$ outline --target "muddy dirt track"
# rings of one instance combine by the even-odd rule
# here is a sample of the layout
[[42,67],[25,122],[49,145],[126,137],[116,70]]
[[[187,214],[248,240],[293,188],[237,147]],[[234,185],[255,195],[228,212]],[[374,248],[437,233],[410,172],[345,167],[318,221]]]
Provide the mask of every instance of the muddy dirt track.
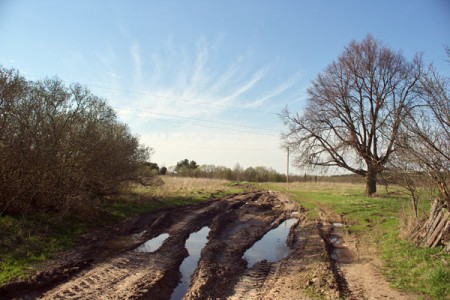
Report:
[[[162,210],[144,215],[125,222],[119,226],[85,236],[82,245],[51,262],[29,280],[10,284],[0,288],[0,299],[170,299],[182,278],[180,266],[189,254],[185,246],[190,235],[208,227],[207,243],[202,248],[197,267],[192,270],[192,279],[187,281],[186,291],[173,295],[172,299],[307,299],[319,297],[331,299],[348,298],[357,299],[369,298],[363,286],[347,282],[339,262],[353,259],[349,249],[343,246],[340,224],[306,221],[303,209],[290,201],[284,195],[270,192],[251,192],[210,201],[194,206]],[[243,258],[244,253],[268,232],[277,227],[286,219],[298,219],[290,229],[286,242],[290,249],[287,257],[277,262],[259,261],[249,268],[247,260]],[[168,236],[160,247],[151,252],[136,251],[145,242],[162,236]],[[401,294],[380,295],[384,299],[403,298]]]

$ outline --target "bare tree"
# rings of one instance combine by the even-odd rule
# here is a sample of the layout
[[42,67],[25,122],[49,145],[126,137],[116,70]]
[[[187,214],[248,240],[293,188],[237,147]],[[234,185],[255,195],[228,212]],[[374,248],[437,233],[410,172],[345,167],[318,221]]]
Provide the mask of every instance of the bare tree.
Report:
[[433,67],[430,68],[421,81],[422,101],[422,105],[411,112],[401,133],[402,138],[400,144],[405,155],[403,159],[408,159],[408,163],[414,169],[428,174],[437,189],[439,193],[439,197],[444,205],[450,209],[450,78],[445,78],[439,75]]
[[[421,101],[420,105],[410,112],[401,129],[396,158],[388,166],[397,172],[399,164],[407,167],[402,169],[405,180],[411,183],[409,191],[413,191],[418,185],[422,190],[424,181],[433,192],[429,194],[433,200],[428,218],[425,222],[419,222],[411,231],[411,237],[417,244],[432,247],[443,245],[446,251],[450,253],[450,120],[450,78],[441,77],[431,65],[420,81]],[[412,178],[421,173],[421,181],[417,182]],[[413,202],[418,199],[414,199],[415,193],[411,193]],[[447,52],[450,58],[450,52]]]
[[282,117],[289,130],[283,135],[283,140],[292,151],[299,166],[339,167],[360,175],[366,177],[366,195],[373,195],[376,191],[377,176],[384,168],[395,148],[400,126],[411,108],[415,105],[417,97],[417,86],[422,73],[422,58],[418,55],[410,62],[405,59],[401,52],[395,52],[369,35],[361,42],[352,41],[345,49],[342,55],[313,80],[307,92],[309,97],[307,106],[303,113],[291,113],[287,109],[282,113]]

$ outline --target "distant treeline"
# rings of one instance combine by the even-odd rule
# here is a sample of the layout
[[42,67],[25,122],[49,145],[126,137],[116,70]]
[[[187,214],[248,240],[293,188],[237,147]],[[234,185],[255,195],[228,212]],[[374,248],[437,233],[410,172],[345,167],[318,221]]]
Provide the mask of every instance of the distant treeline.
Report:
[[149,158],[149,149],[140,146],[138,138],[131,134],[127,126],[119,122],[113,109],[102,99],[92,94],[89,90],[77,84],[67,86],[57,79],[48,79],[41,81],[28,81],[15,70],[0,67],[0,213],[16,213],[25,214],[31,211],[48,211],[62,213],[75,209],[89,210],[92,206],[92,200],[99,196],[114,192],[120,187],[120,183],[134,177],[139,166]]
[[[176,166],[168,168],[165,167],[159,168],[156,163],[146,163],[147,174],[153,174],[168,175],[186,177],[221,179],[233,181],[262,182],[287,182],[286,174],[282,174],[271,168],[260,166],[243,168],[237,163],[233,169],[228,167],[208,164],[199,165],[193,160],[184,159],[178,162]],[[337,182],[360,183],[364,182],[360,176],[354,174],[346,175],[326,176],[310,175],[305,173],[302,175],[289,175],[289,182]]]

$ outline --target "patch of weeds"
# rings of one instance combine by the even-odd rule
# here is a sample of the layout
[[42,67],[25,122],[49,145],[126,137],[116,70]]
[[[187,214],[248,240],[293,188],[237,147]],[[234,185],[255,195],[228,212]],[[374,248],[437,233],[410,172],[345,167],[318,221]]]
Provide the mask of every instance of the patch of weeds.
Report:
[[431,296],[436,299],[450,299],[450,268],[442,266],[438,267],[429,271],[426,276],[427,280],[433,287],[432,289],[428,291]]
[[118,197],[111,201],[109,205],[105,207],[106,211],[117,220],[121,220],[130,217],[149,212],[161,208],[172,207],[177,206],[188,205],[198,203],[207,200],[202,198],[168,197],[162,200],[157,200],[155,199],[144,202],[145,201],[135,201],[125,198]]
[[0,264],[0,285],[9,281],[10,279],[15,278],[20,278],[21,274],[22,276],[25,269],[27,265],[25,262],[18,260],[14,260],[7,257],[3,258]]
[[46,260],[54,255],[58,252],[71,246],[79,235],[87,230],[83,220],[73,217],[68,217],[64,219],[48,214],[37,214],[37,213],[26,218],[15,216],[0,216],[0,230],[3,234],[0,238],[0,285],[5,283],[15,278],[19,278],[25,275],[27,270],[31,270],[32,266],[37,263]]
[[417,247],[411,242],[399,239],[397,231],[386,235],[382,243],[382,256],[386,262],[386,266],[384,272],[393,286],[405,290],[419,292],[433,299],[450,299],[450,268],[447,266],[450,262],[450,255],[443,253],[442,249],[438,248],[425,248]]

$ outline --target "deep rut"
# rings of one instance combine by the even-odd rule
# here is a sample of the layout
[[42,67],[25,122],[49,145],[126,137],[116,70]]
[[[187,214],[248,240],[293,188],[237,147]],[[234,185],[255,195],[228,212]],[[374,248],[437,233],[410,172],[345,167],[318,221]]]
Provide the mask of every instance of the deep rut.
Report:
[[210,222],[212,217],[226,209],[227,203],[216,201],[207,206],[183,214],[175,212],[171,217],[174,221],[172,225],[167,228],[155,227],[150,226],[147,231],[154,231],[154,236],[166,231],[170,236],[155,253],[141,253],[133,251],[129,251],[100,264],[94,266],[68,281],[49,291],[45,292],[41,299],[133,299],[140,298],[167,299],[178,280],[178,267],[187,254],[184,244],[189,234]]
[[[205,226],[209,227],[208,241],[202,250],[200,259],[193,275],[190,286],[183,299],[275,299],[281,296],[286,299],[309,299],[303,291],[309,284],[314,291],[319,290],[319,294],[338,295],[338,286],[329,267],[329,258],[318,228],[313,224],[304,221],[304,214],[301,208],[280,194],[272,192],[252,192],[227,197],[195,206],[165,210],[134,221],[123,234],[97,243],[79,260],[88,261],[80,271],[64,275],[69,278],[56,278],[53,285],[34,286],[15,293],[10,292],[6,298],[29,299],[169,299],[181,277],[179,267],[188,254],[185,244],[191,233],[196,232]],[[292,227],[287,240],[291,253],[288,257],[278,262],[261,261],[249,269],[242,254],[270,230],[276,227],[289,217],[301,220]],[[164,233],[170,234],[158,250],[145,253],[134,251],[140,244]],[[320,282],[314,282],[314,276],[322,278]],[[326,286],[326,292],[321,294],[320,290]]]

